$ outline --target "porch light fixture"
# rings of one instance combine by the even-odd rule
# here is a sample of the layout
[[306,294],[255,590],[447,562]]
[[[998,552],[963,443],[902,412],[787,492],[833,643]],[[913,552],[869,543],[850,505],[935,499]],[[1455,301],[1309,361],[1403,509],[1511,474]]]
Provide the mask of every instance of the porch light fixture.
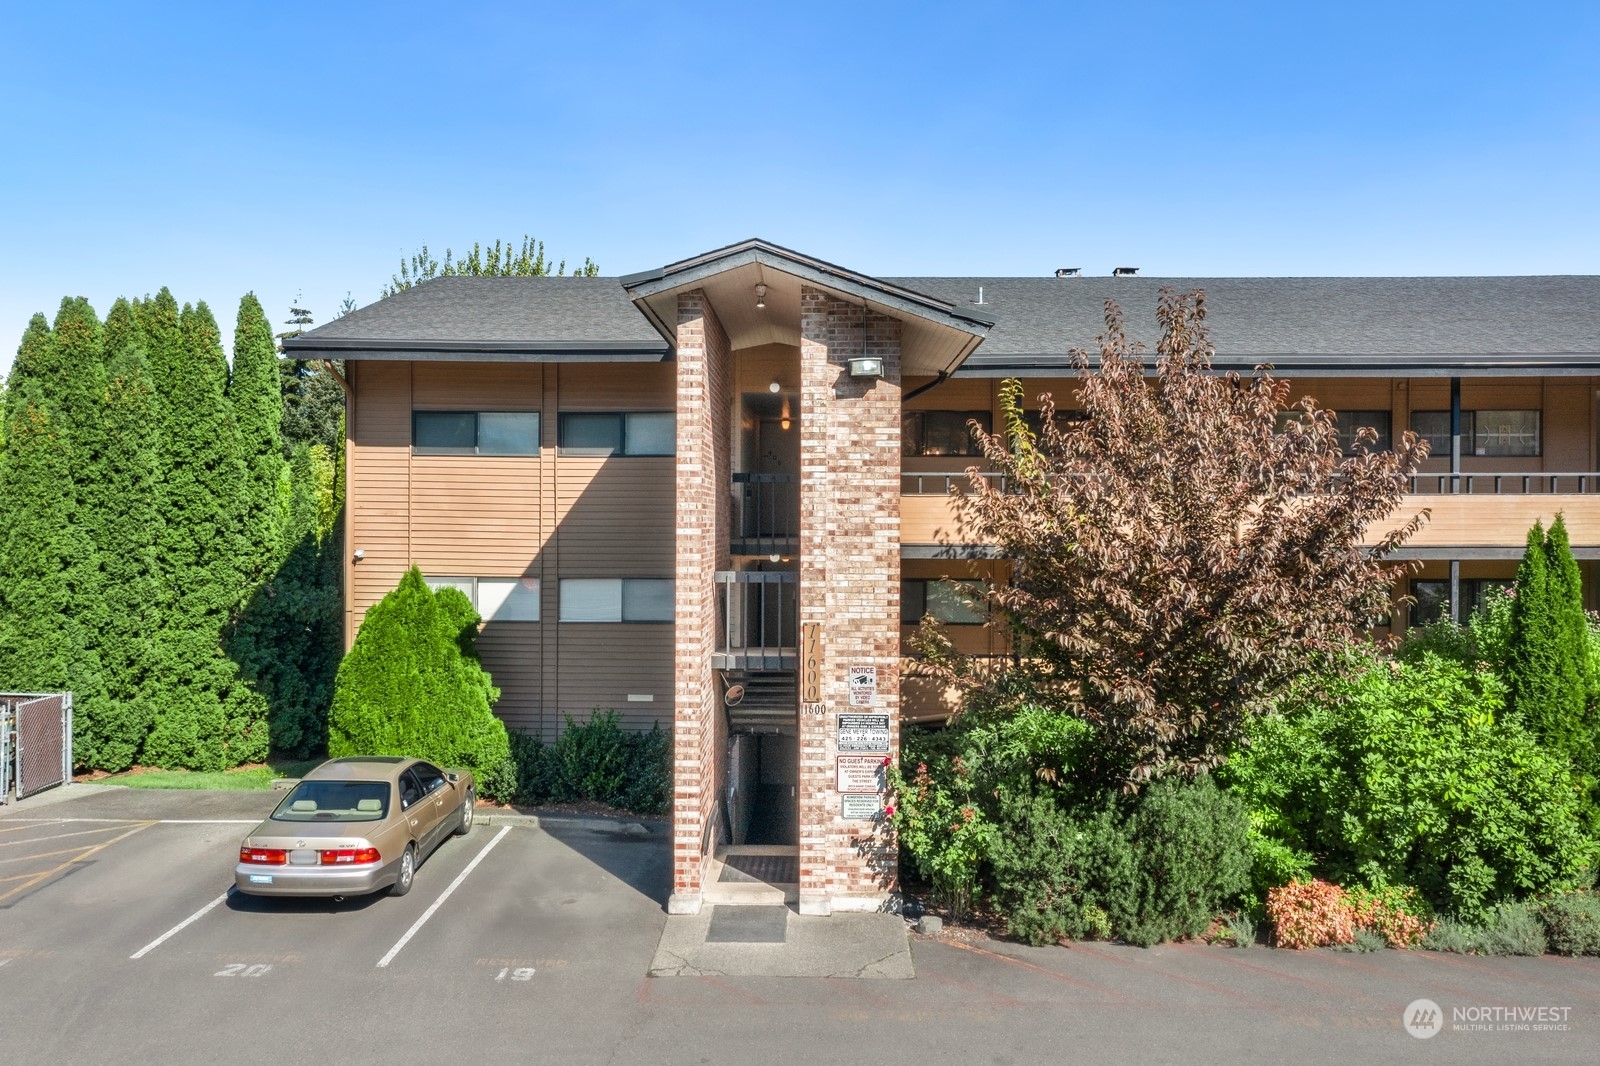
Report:
[[863,357],[848,359],[849,373],[852,378],[879,378],[883,376],[884,370],[884,365],[882,357]]
[[765,301],[765,297],[767,293],[767,286],[764,284],[756,284],[755,289],[757,298],[756,305],[756,309],[765,309],[766,305]]
[[774,380],[769,385],[769,392],[776,394],[781,391],[781,386],[779,380]]

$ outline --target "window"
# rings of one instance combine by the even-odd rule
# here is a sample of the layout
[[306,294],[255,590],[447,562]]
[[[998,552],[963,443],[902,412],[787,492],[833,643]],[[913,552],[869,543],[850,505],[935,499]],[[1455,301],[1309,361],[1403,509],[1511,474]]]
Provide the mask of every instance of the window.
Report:
[[426,576],[425,581],[431,589],[455,588],[467,596],[484,621],[540,621],[539,579],[530,577],[515,578],[438,577]]
[[901,582],[901,622],[905,625],[918,625],[925,615],[931,615],[939,622],[952,625],[980,625],[986,622],[982,601],[988,587],[987,581],[958,581],[943,579],[908,579]]
[[561,579],[560,584],[560,621],[565,622],[585,623],[646,622],[670,622],[674,620],[674,583],[671,579],[604,578],[600,579]]
[[[1087,414],[1080,410],[1057,409],[1054,421],[1058,430],[1065,430],[1070,424],[1085,422],[1088,418]],[[1043,429],[1043,413],[1039,410],[1025,410],[1023,414],[1023,421],[1033,435],[1037,441]]]
[[[1359,447],[1365,451],[1386,451],[1391,449],[1391,412],[1379,411],[1341,411],[1336,413],[1336,423],[1340,450],[1347,454],[1355,453]],[[1363,428],[1371,428],[1377,437],[1370,445],[1359,443],[1356,433]]]
[[[1376,433],[1376,439],[1372,444],[1365,446],[1363,450],[1384,451],[1392,448],[1391,427],[1391,412],[1379,410],[1335,411],[1335,425],[1338,436],[1338,446],[1343,453],[1352,454],[1357,450],[1357,433],[1362,428],[1370,428]],[[1275,431],[1281,433],[1292,423],[1300,422],[1304,415],[1303,410],[1278,411],[1275,424]]]
[[427,454],[535,455],[539,452],[539,412],[526,412],[413,411],[413,447],[416,452]]
[[561,454],[595,456],[671,456],[675,454],[675,415],[669,412],[637,412],[633,413],[563,413],[559,420],[559,445]]
[[982,456],[982,451],[969,426],[969,422],[976,421],[985,433],[991,432],[991,412],[984,410],[968,411],[920,411],[904,412],[902,422],[903,454],[909,456],[952,456],[969,457]]
[[[1436,621],[1444,617],[1449,598],[1450,581],[1437,579],[1414,579],[1411,583],[1411,594],[1415,600],[1411,610],[1411,625],[1421,625]],[[1461,608],[1457,613],[1459,620],[1465,622],[1471,615],[1485,606],[1492,592],[1511,587],[1511,579],[1476,579],[1460,579]]]
[[[1478,410],[1461,412],[1462,454],[1468,456],[1539,456],[1541,452],[1541,412],[1537,410]],[[1450,413],[1446,411],[1413,411],[1411,418],[1412,430],[1429,441],[1430,455],[1435,458],[1448,458],[1450,453]]]

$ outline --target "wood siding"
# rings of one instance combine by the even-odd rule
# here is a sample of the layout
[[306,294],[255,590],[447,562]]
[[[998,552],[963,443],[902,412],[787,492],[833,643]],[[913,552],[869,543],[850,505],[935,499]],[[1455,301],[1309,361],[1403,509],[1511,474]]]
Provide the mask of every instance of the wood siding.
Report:
[[[671,410],[675,399],[672,365],[447,364],[370,361],[355,366],[356,401],[348,450],[350,547],[365,555],[348,569],[347,642],[368,608],[390,591],[413,562],[428,576],[536,578],[540,583],[540,622],[487,622],[479,635],[480,654],[503,694],[495,710],[512,727],[550,739],[559,731],[565,714],[584,721],[595,708],[615,708],[630,729],[671,724],[672,624],[564,625],[558,622],[561,577],[671,577],[673,572],[673,460],[669,457],[560,457],[557,433],[561,411]],[[411,412],[418,409],[540,412],[540,454],[529,456],[416,455],[411,450]],[[629,701],[628,696],[654,695],[653,702]]]

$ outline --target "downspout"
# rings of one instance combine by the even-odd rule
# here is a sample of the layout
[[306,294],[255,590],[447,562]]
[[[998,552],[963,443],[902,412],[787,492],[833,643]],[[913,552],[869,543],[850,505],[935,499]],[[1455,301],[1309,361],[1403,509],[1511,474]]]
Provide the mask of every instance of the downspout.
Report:
[[940,370],[935,379],[904,394],[901,399],[902,404],[910,401],[940,385],[950,378],[950,371]]

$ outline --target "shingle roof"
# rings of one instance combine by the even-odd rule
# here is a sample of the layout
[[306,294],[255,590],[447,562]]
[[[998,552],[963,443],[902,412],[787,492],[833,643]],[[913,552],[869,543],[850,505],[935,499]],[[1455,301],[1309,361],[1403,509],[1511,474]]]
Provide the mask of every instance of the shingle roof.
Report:
[[983,288],[983,307],[997,322],[959,373],[978,376],[1066,367],[1065,353],[1076,347],[1093,352],[1104,327],[1104,300],[1114,298],[1123,310],[1129,335],[1153,349],[1158,333],[1155,314],[1160,288],[1205,290],[1209,326],[1220,364],[1247,368],[1264,361],[1303,373],[1400,372],[1417,373],[1561,370],[1574,373],[1600,373],[1600,276],[1561,276],[1390,278],[1054,278],[904,277],[884,281],[973,306]]
[[[1120,302],[1130,336],[1152,348],[1157,337],[1155,310],[1160,289],[1204,289],[1218,366],[1246,369],[1263,362],[1301,376],[1340,374],[1406,375],[1540,373],[1600,374],[1600,276],[1389,278],[1061,278],[899,277],[878,280],[953,305],[958,313],[992,317],[995,325],[957,373],[967,377],[1068,371],[1068,352],[1077,347],[1094,352],[1107,298]],[[670,357],[671,348],[618,278],[516,278],[440,277],[363,308],[287,342],[286,348],[302,358],[359,356],[408,359],[655,360]]]
[[285,348],[303,357],[322,355],[337,358],[357,352],[391,352],[403,358],[446,357],[475,352],[494,352],[503,357],[520,353],[529,358],[663,358],[671,348],[614,278],[556,277],[451,277],[436,278],[357,310],[286,342]]

